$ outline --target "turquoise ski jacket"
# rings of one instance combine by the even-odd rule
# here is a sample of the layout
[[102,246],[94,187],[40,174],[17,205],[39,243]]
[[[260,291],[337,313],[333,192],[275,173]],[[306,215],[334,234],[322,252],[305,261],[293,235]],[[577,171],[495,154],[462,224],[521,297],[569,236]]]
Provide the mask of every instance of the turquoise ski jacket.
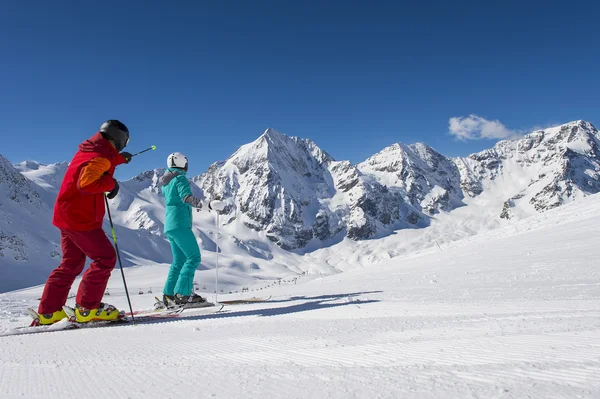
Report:
[[164,233],[183,228],[191,229],[192,225],[192,207],[202,208],[201,200],[192,195],[190,184],[184,171],[176,168],[169,168],[161,179],[161,191],[165,198],[166,210],[166,214],[164,224]]

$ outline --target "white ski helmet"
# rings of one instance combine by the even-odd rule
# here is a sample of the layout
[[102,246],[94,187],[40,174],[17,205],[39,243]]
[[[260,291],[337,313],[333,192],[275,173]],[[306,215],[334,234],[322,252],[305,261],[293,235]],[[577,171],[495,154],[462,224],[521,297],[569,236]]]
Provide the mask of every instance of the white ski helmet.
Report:
[[183,154],[178,152],[173,152],[175,153],[170,154],[167,159],[167,166],[170,168],[178,168],[183,170],[187,173],[188,167],[188,161],[187,157]]

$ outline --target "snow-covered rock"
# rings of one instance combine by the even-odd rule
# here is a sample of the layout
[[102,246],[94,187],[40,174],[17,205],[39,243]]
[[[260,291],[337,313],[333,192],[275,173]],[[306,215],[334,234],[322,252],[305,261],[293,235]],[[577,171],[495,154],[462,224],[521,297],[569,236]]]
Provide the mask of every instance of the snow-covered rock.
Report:
[[449,211],[462,204],[463,193],[460,186],[460,172],[452,159],[443,156],[427,145],[420,143],[408,146],[398,143],[388,147],[357,166],[363,173],[374,176],[381,184],[400,194],[405,202],[412,205],[419,211],[427,215],[432,215],[440,211]]
[[0,279],[0,292],[41,282],[47,275],[48,271],[58,264],[59,236],[58,231],[51,225],[52,209],[52,204],[45,203],[41,195],[45,190],[32,181],[26,178],[6,159],[0,155],[0,268],[2,275]]
[[206,173],[192,180],[201,188],[207,200],[232,199],[241,214],[243,222],[250,229],[266,232],[266,237],[286,250],[305,247],[312,240],[329,240],[344,230],[347,236],[358,239],[371,237],[383,228],[399,219],[400,197],[390,193],[378,182],[364,177],[356,167],[348,162],[337,162],[311,140],[287,136],[270,128],[254,142],[243,146],[226,161],[213,164]]
[[600,154],[599,147],[600,133],[591,123],[583,121],[574,121],[557,127],[535,131],[518,140],[498,142],[492,149],[455,160],[461,174],[461,184],[466,194],[472,196],[480,195],[483,191],[495,191],[505,197],[504,207],[497,211],[502,218],[509,218],[529,215],[547,210],[600,191]]
[[356,240],[380,237],[397,229],[413,225],[422,227],[428,225],[431,217],[466,205],[465,199],[478,197],[483,194],[500,198],[502,205],[498,206],[497,216],[503,218],[524,217],[600,191],[598,141],[598,132],[589,122],[577,121],[554,128],[534,132],[518,140],[500,142],[493,148],[467,157],[449,158],[421,143],[411,145],[393,144],[358,165],[345,161],[335,161],[312,141],[284,135],[270,128],[259,139],[242,147],[226,161],[213,164],[205,174],[193,179],[208,200],[232,198],[247,228],[265,232],[269,239],[285,249],[303,248],[316,241],[326,245],[344,236]]

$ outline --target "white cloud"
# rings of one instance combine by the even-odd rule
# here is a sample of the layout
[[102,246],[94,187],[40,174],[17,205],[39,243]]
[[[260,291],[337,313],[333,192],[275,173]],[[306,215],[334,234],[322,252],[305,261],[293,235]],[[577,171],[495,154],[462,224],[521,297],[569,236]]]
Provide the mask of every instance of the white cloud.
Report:
[[482,117],[472,114],[467,117],[453,117],[449,119],[449,133],[461,140],[495,139],[512,139],[520,137],[524,134],[519,131],[506,128],[499,120],[488,120]]

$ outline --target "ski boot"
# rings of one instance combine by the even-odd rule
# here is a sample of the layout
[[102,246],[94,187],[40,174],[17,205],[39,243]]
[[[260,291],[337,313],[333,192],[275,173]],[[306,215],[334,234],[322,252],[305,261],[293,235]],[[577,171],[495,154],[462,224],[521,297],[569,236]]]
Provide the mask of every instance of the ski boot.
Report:
[[84,323],[96,321],[115,321],[124,317],[124,313],[121,312],[113,306],[105,303],[100,303],[99,307],[95,309],[88,309],[82,306],[76,305],[75,314],[75,321],[79,323]]
[[60,321],[65,318],[68,318],[66,312],[62,309],[49,314],[39,314],[32,309],[28,309],[29,314],[34,319],[30,326],[47,325],[56,323]]
[[[175,302],[175,296],[174,296],[163,294],[163,297],[162,302],[167,309],[171,309],[179,307],[178,306]],[[155,307],[156,309],[156,304]]]
[[185,295],[175,294],[175,304],[178,306],[183,306],[187,308],[195,308],[202,307],[211,306],[215,305],[206,301],[206,299],[197,294],[193,292],[190,296]]

